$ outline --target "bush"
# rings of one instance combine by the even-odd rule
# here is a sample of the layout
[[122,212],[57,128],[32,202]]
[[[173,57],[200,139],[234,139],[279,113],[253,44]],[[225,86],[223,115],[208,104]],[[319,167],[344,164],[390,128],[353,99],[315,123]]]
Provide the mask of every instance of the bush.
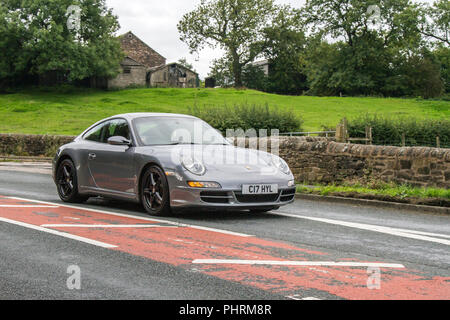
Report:
[[421,146],[436,147],[436,137],[439,136],[440,140],[440,146],[443,148],[450,148],[450,120],[427,120],[411,118],[396,119],[383,117],[378,115],[366,115],[349,121],[348,128],[350,137],[365,137],[365,127],[372,127],[373,143],[377,145],[391,145],[402,146],[402,134],[405,134],[405,138],[406,146]]
[[197,106],[189,108],[190,114],[202,119],[225,134],[227,129],[244,129],[242,130],[255,129],[258,133],[260,129],[267,129],[269,134],[271,129],[278,129],[280,133],[290,132],[300,130],[303,123],[303,121],[292,112],[269,107],[268,104],[262,105],[248,104],[247,103],[240,105],[234,105],[232,108],[226,105],[222,106],[205,106],[201,108]]

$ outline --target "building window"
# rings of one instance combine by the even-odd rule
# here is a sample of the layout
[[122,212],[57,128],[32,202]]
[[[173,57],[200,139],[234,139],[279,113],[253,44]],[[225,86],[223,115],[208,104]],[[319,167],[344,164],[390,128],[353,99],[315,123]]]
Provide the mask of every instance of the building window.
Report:
[[131,68],[129,67],[124,67],[123,69],[123,73],[126,74],[130,74],[131,72]]

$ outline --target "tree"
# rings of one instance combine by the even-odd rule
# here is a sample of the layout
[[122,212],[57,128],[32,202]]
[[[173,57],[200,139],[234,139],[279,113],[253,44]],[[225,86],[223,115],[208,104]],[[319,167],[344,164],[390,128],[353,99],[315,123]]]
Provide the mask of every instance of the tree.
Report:
[[308,89],[305,71],[306,39],[298,12],[294,10],[289,6],[285,6],[280,9],[271,27],[266,29],[265,33],[268,40],[268,45],[263,55],[270,61],[267,91],[282,94],[300,94]]
[[440,66],[441,71],[441,75],[443,79],[445,86],[445,91],[450,94],[450,49],[449,47],[439,46],[433,53],[436,59]]
[[233,74],[231,58],[226,55],[224,57],[217,59],[213,60],[208,76],[214,78],[217,86],[224,87],[230,87],[234,86]]
[[374,33],[383,40],[385,46],[402,44],[408,42],[420,40],[420,35],[417,29],[417,24],[419,20],[420,9],[409,0],[386,0],[382,1],[366,0],[307,0],[306,5],[303,11],[303,18],[305,24],[313,34],[323,36],[321,37],[329,36],[337,40],[342,40],[352,47],[359,38],[365,38],[369,33]]
[[[331,92],[352,95],[375,95],[382,94],[387,80],[394,73],[392,65],[395,57],[405,59],[410,51],[414,51],[421,46],[421,35],[417,28],[420,15],[420,9],[408,0],[386,0],[378,3],[374,1],[348,0],[308,0],[303,15],[303,19],[305,24],[313,34],[315,40],[311,42],[307,60],[308,79],[311,87],[311,93],[322,94],[327,94]],[[330,38],[334,38],[334,44],[330,45],[323,44],[324,39]]]
[[[77,80],[93,76],[104,77],[114,77],[119,71],[119,64],[123,57],[119,41],[115,38],[114,33],[119,27],[117,19],[113,14],[111,10],[106,8],[104,0],[86,0],[82,1],[62,0],[3,0],[0,4],[0,49],[2,56],[0,63],[0,79],[18,83],[22,77],[43,75],[50,71],[58,71],[66,74],[69,80]],[[68,18],[73,12],[68,8],[73,5],[77,5],[80,9],[80,23],[79,28],[69,29]]]
[[178,25],[178,29],[180,33],[180,39],[188,45],[192,53],[202,50],[206,45],[215,48],[219,47],[226,50],[227,57],[231,59],[234,87],[242,87],[242,68],[252,61],[263,52],[267,45],[264,35],[264,30],[273,23],[272,21],[278,9],[273,0],[202,0],[195,10],[184,15]]
[[244,86],[248,88],[257,90],[262,91],[267,91],[269,86],[269,82],[268,78],[260,66],[249,64],[243,68],[243,72],[242,77]]
[[450,45],[450,2],[447,0],[438,0],[433,3],[433,6],[424,6],[422,10],[422,18],[419,31],[426,37],[441,43],[445,43],[447,46]]

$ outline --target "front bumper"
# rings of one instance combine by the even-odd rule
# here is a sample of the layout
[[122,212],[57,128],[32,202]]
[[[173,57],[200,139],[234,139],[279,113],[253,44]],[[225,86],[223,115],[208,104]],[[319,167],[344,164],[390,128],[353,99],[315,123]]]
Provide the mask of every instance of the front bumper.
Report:
[[171,207],[176,208],[210,208],[233,209],[248,209],[270,207],[280,207],[294,202],[296,188],[280,188],[278,194],[262,195],[243,195],[240,189],[202,189],[179,186],[172,189],[170,193]]

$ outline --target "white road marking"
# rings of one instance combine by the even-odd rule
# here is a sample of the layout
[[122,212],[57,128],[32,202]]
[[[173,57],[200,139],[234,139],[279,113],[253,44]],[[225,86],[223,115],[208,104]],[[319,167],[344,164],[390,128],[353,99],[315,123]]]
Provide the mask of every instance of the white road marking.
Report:
[[306,297],[304,298],[300,295],[295,295],[291,296],[289,296],[285,297],[293,300],[312,300],[310,301],[315,300],[321,300],[321,299],[314,297]]
[[318,218],[285,213],[279,212],[275,213],[270,213],[275,215],[308,220],[343,226],[376,232],[388,234],[401,237],[433,242],[446,245],[450,245],[450,240],[440,239],[436,237],[450,238],[450,235],[437,234],[412,230],[394,228],[390,227],[373,225],[335,220],[323,218]]
[[386,263],[350,262],[344,262],[322,261],[280,261],[258,260],[240,260],[218,259],[197,259],[192,262],[194,264],[228,264],[251,265],[268,265],[291,266],[317,266],[340,267],[367,267],[390,268],[406,268],[401,264]]
[[168,220],[157,219],[153,218],[149,218],[128,214],[124,214],[118,213],[102,210],[87,208],[78,206],[68,205],[63,205],[55,203],[22,198],[16,197],[7,197],[7,198],[16,200],[25,201],[50,205],[57,205],[63,207],[94,212],[110,215],[122,217],[138,219],[142,220],[155,222],[164,223],[180,227],[188,227],[196,229],[214,232],[218,233],[238,236],[243,237],[253,237],[253,235],[249,235],[220,229],[212,228],[201,226],[180,223]]
[[60,206],[40,205],[0,205],[1,208],[57,208]]
[[45,228],[43,227],[30,224],[1,217],[0,216],[0,221],[12,224],[31,229],[51,234],[71,239],[86,243],[97,246],[105,248],[116,248],[117,246],[98,241],[78,236],[50,229]]
[[105,225],[95,224],[91,225],[83,224],[43,224],[45,225],[41,225],[41,227],[52,228],[57,228],[61,227],[66,228],[66,227],[81,228],[177,228],[177,226],[172,226],[150,225],[141,225],[137,224],[131,225]]

